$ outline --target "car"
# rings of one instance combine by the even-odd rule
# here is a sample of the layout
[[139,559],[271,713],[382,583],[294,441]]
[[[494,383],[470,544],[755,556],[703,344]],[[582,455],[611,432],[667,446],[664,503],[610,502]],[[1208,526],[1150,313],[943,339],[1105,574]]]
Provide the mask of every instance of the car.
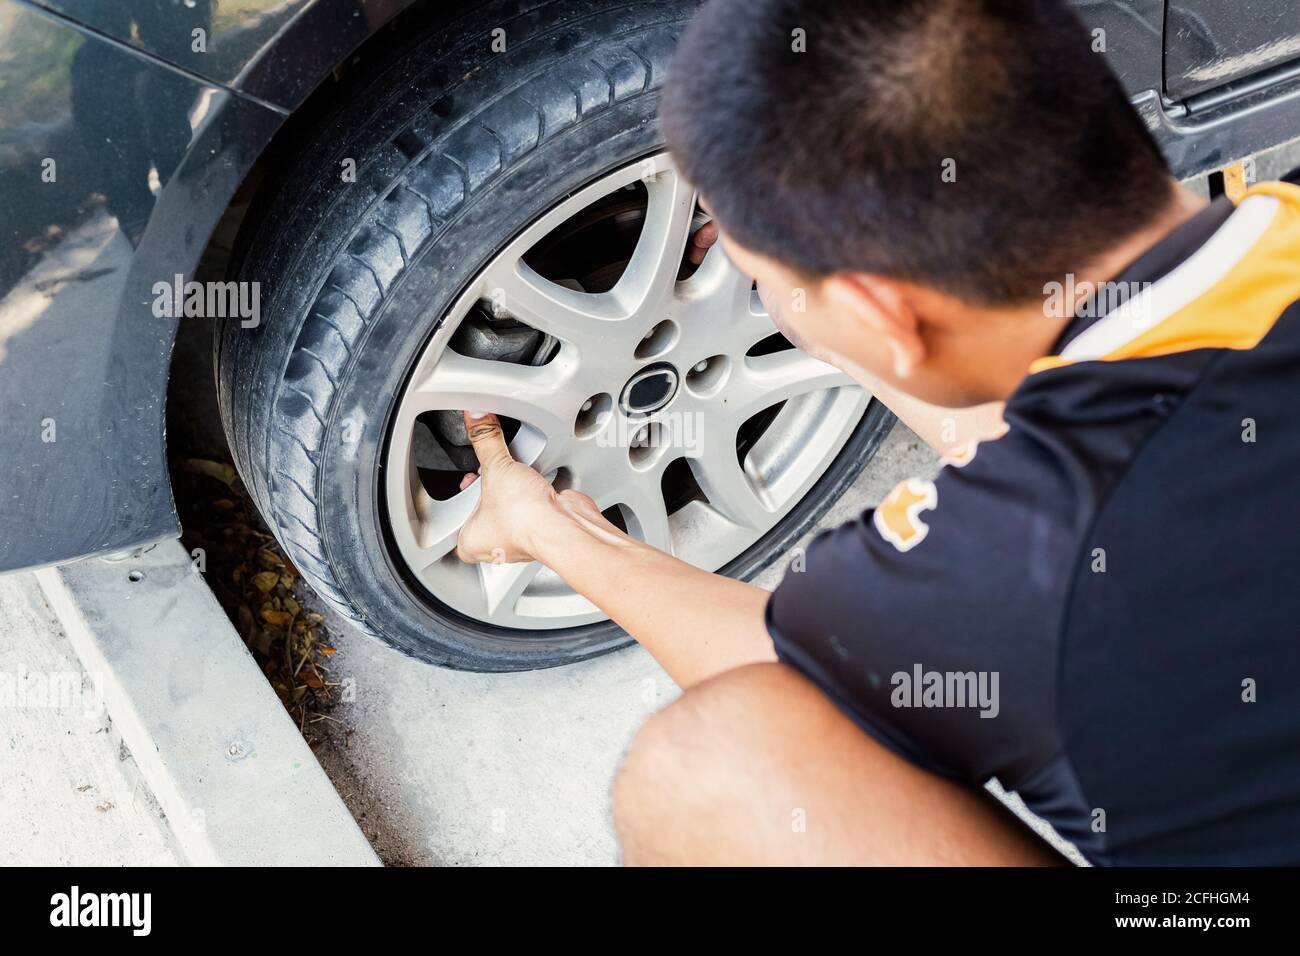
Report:
[[[176,335],[183,322],[212,326],[217,406],[237,469],[270,528],[317,595],[359,627],[412,657],[447,667],[499,671],[555,666],[611,651],[629,641],[600,611],[539,565],[461,565],[454,537],[477,499],[459,480],[475,463],[459,410],[498,411],[517,454],[561,485],[586,491],[628,532],[704,567],[747,579],[788,551],[867,465],[892,426],[890,412],[837,372],[794,349],[768,322],[755,288],[715,247],[697,267],[684,254],[690,232],[708,219],[664,148],[655,112],[677,39],[699,5],[687,0],[0,0],[0,568],[4,572],[138,550],[180,533],[166,457],[164,417]],[[1283,0],[1078,0],[1075,7],[1180,176],[1203,177],[1300,135],[1300,12]],[[213,250],[223,236],[231,255],[214,270]]]

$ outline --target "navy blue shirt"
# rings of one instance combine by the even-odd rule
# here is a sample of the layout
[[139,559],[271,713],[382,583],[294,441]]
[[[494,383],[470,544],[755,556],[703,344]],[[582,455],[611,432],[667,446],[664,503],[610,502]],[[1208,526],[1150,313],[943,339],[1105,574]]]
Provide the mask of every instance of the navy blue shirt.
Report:
[[976,785],[995,777],[1099,865],[1300,864],[1300,390],[1300,187],[1287,182],[1257,185],[1237,207],[1222,199],[1173,232],[1078,309],[1053,355],[1039,362],[1006,404],[1007,433],[949,460],[935,479],[904,482],[875,510],[814,540],[801,570],[789,571],[768,605],[768,624],[781,660],[807,675],[871,736],[925,769]]

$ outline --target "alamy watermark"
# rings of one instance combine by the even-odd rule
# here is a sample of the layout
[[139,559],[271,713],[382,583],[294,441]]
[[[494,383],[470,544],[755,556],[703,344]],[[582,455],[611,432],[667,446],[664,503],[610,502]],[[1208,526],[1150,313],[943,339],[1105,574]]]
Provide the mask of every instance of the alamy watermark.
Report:
[[0,671],[0,708],[29,709],[78,710],[90,717],[99,714],[103,708],[103,702],[94,681],[80,671],[30,671],[24,668],[13,671]]
[[1095,318],[1103,316],[1124,315],[1139,328],[1149,327],[1152,319],[1151,297],[1146,294],[1153,284],[1149,282],[1077,282],[1075,274],[1066,274],[1064,282],[1051,281],[1044,285],[1044,316],[1051,318],[1065,318],[1072,317]]
[[135,937],[150,936],[152,895],[148,892],[81,892],[79,885],[72,885],[67,893],[54,893],[50,899],[51,910],[49,920],[51,926],[68,928],[85,927],[114,927],[129,928]]
[[1000,713],[999,684],[999,671],[926,671],[920,663],[913,665],[912,671],[897,671],[890,678],[894,688],[890,696],[891,704],[897,708],[961,708],[979,709],[981,718],[995,718]]
[[649,451],[659,449],[679,449],[689,452],[699,452],[704,446],[704,415],[699,412],[665,412],[648,419],[618,415],[613,423],[596,436],[597,446]]
[[154,284],[151,290],[154,296],[152,311],[154,316],[160,318],[238,318],[242,328],[256,328],[260,323],[260,283],[232,281],[185,282],[184,275],[176,274],[172,282],[160,281]]

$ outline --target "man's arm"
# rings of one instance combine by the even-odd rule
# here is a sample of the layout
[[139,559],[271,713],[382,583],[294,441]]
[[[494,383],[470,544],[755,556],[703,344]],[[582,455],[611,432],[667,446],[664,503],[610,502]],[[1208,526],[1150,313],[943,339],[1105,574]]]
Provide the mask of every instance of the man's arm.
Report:
[[951,409],[925,403],[876,378],[873,383],[868,383],[868,389],[875,398],[887,406],[903,424],[907,426],[940,456],[949,456],[976,442],[994,440],[1006,432],[1007,426],[1003,419],[1004,402],[996,402],[967,408]]
[[628,536],[606,520],[590,497],[573,491],[557,493],[534,469],[512,459],[495,415],[467,416],[467,430],[480,461],[481,503],[461,532],[457,555],[469,563],[540,561],[600,608],[650,652],[679,686],[686,688],[739,666],[777,660],[763,617],[769,593],[760,588],[699,569]]

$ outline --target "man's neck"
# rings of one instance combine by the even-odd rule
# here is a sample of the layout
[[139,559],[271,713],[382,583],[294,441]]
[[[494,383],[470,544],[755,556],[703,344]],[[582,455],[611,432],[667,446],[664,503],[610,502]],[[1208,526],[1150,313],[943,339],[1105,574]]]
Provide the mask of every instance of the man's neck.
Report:
[[[1129,237],[1111,249],[1076,277],[1076,283],[1089,283],[1081,286],[1083,290],[1115,280],[1123,270],[1175,230],[1195,216],[1207,206],[1208,202],[1176,182],[1171,191],[1171,200],[1162,213],[1146,227]],[[1085,296],[1081,290],[1072,304],[1071,314]]]
[[1132,234],[1074,275],[1075,298],[1061,315],[1050,316],[1041,301],[1007,310],[998,310],[995,326],[1003,330],[1004,341],[999,352],[1001,359],[987,368],[985,382],[993,394],[1009,396],[1022,381],[1030,364],[1047,353],[1073,318],[1074,312],[1090,290],[1118,277],[1125,268],[1180,226],[1206,207],[1208,202],[1171,180],[1170,200],[1161,213],[1142,229]]

